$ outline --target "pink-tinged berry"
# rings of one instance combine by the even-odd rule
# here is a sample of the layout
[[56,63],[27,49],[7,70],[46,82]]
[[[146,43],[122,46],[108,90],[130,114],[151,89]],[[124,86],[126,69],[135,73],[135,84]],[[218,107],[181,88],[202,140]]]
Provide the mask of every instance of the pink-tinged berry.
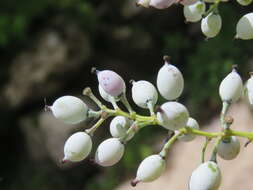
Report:
[[178,1],[176,0],[150,0],[150,6],[158,9],[165,9],[169,7]]
[[101,71],[96,71],[98,79],[99,85],[103,88],[105,92],[112,96],[117,97],[121,95],[121,94],[125,92],[125,83],[121,76],[114,72],[115,71],[108,70],[105,70]]

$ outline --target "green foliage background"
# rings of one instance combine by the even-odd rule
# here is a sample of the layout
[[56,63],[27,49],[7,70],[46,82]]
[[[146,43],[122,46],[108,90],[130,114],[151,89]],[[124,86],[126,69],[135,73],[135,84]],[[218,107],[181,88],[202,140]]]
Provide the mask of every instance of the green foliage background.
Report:
[[[0,54],[1,62],[0,79],[1,89],[10,77],[8,71],[14,58],[21,52],[29,48],[36,42],[37,36],[44,28],[53,28],[58,31],[65,26],[55,24],[53,20],[57,17],[62,17],[65,23],[75,22],[82,31],[86,33],[91,43],[92,51],[88,66],[83,66],[81,72],[88,75],[93,62],[102,69],[106,66],[122,74],[126,81],[133,78],[137,80],[143,79],[155,82],[157,70],[162,66],[162,55],[167,54],[171,56],[173,64],[177,65],[183,72],[186,80],[184,93],[181,101],[187,104],[193,116],[199,118],[201,124],[220,109],[220,104],[218,93],[218,84],[231,69],[231,64],[237,64],[244,80],[248,77],[247,72],[253,67],[249,64],[252,54],[252,41],[246,41],[234,40],[236,22],[242,15],[251,11],[253,6],[242,8],[234,2],[224,3],[220,8],[223,24],[222,31],[216,38],[206,41],[201,33],[199,23],[185,25],[181,6],[174,6],[166,10],[140,9],[136,12],[131,13],[131,8],[127,11],[127,7],[134,6],[134,2],[111,0],[103,1],[95,0],[91,1],[87,0],[9,0],[0,2]],[[120,164],[111,168],[102,168],[91,165],[87,161],[70,169],[61,170],[49,159],[43,162],[35,162],[29,157],[23,137],[16,120],[27,113],[27,108],[36,114],[42,107],[40,101],[43,97],[38,97],[34,101],[25,103],[17,108],[6,108],[6,104],[1,110],[1,155],[0,178],[0,189],[13,190],[47,190],[59,189],[63,190],[78,189],[113,189],[123,179],[133,176],[139,162],[145,157],[156,151],[157,147],[153,146],[155,140],[161,147],[162,139],[166,137],[166,131],[155,127],[145,129],[138,134],[134,140],[129,143],[124,157]],[[63,79],[62,83],[67,82],[57,93],[47,95],[55,99],[59,94],[80,92],[84,80],[78,81],[73,74],[71,80]],[[132,34],[120,40],[114,33],[119,29],[128,31]],[[86,84],[96,88],[95,80],[90,77],[84,79]],[[105,59],[122,60],[118,63],[103,64]],[[108,137],[108,133],[104,130],[102,134],[103,138]],[[139,112],[148,113],[140,109],[136,108]],[[74,85],[68,81],[75,81]],[[74,89],[69,92],[65,89]],[[161,97],[160,103],[164,101]],[[150,139],[151,134],[154,138]]]

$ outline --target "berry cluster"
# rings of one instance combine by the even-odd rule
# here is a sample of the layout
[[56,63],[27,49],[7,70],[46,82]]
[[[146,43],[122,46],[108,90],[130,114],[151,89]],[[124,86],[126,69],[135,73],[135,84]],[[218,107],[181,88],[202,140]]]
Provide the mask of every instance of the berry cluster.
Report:
[[[189,190],[217,190],[221,182],[221,172],[218,166],[216,157],[218,156],[223,159],[228,160],[234,159],[239,153],[240,149],[240,143],[237,138],[238,136],[253,140],[253,133],[232,130],[230,126],[233,122],[233,117],[226,116],[229,106],[237,101],[243,95],[249,104],[253,106],[253,76],[247,81],[244,89],[242,80],[234,65],[232,71],[224,78],[219,87],[219,93],[223,104],[221,114],[221,131],[213,133],[200,130],[198,123],[195,119],[191,118],[186,107],[177,101],[182,93],[184,86],[184,81],[183,76],[179,69],[170,63],[168,56],[164,56],[165,63],[160,69],[157,76],[157,88],[162,97],[168,101],[157,107],[158,93],[155,86],[151,83],[143,80],[139,81],[131,81],[132,85],[132,98],[135,104],[140,107],[149,110],[150,115],[146,116],[140,115],[135,112],[130,105],[126,97],[126,86],[123,78],[113,71],[109,70],[100,71],[93,69],[97,76],[99,93],[104,100],[112,104],[113,110],[102,104],[94,95],[89,87],[84,89],[83,94],[91,98],[97,104],[100,109],[99,111],[92,110],[79,98],[72,96],[62,96],[55,101],[52,106],[46,106],[57,119],[69,124],[76,124],[92,117],[98,120],[91,128],[87,129],[83,132],[77,132],[68,138],[64,147],[64,157],[62,162],[78,162],[83,160],[90,154],[92,147],[92,138],[95,132],[107,118],[114,117],[110,124],[110,132],[112,137],[102,142],[97,148],[94,161],[99,165],[106,167],[111,166],[119,162],[123,155],[128,141],[130,141],[139,130],[145,126],[158,125],[163,127],[169,131],[170,136],[160,152],[149,156],[142,161],[139,166],[137,172],[136,177],[132,182],[133,187],[139,182],[150,182],[161,176],[166,167],[166,158],[170,148],[176,140],[184,142],[193,141],[196,135],[207,137],[203,147],[201,156],[202,162],[198,168],[194,170],[190,178],[189,185]],[[208,144],[214,138],[216,141],[211,157],[207,162],[205,159],[205,151]],[[118,100],[122,102],[128,111],[123,111],[117,104]]]
[[[183,11],[186,22],[199,22],[201,19],[201,30],[208,40],[208,38],[212,38],[219,34],[222,26],[222,19],[218,11],[218,7],[221,2],[226,2],[230,0],[137,0],[137,5],[143,7],[148,8],[152,7],[158,9],[165,9],[175,4],[183,4]],[[246,40],[253,39],[253,13],[249,13],[240,18],[237,24],[236,29],[236,33],[235,38],[240,39]],[[238,3],[243,6],[246,6],[252,3],[252,0],[237,0]]]

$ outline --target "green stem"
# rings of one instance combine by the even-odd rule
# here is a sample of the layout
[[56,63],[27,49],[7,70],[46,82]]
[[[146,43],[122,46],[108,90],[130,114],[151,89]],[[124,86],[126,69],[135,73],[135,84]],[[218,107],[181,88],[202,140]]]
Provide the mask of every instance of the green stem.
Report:
[[128,101],[126,97],[126,95],[124,92],[121,96],[120,101],[121,99],[121,101],[127,109],[130,114],[131,114],[135,113],[131,107],[131,106]]
[[103,106],[103,105],[100,100],[96,98],[96,97],[93,93],[90,87],[86,87],[83,91],[83,95],[85,95],[92,99],[101,109]]
[[93,136],[94,132],[98,129],[97,128],[101,126],[103,122],[108,118],[105,117],[104,119],[103,117],[101,118],[90,128],[85,130],[85,132],[91,136]]
[[205,152],[208,145],[211,140],[210,138],[206,137],[206,139],[202,149],[201,160],[202,163],[206,162],[205,161]]
[[95,111],[90,109],[88,112],[88,117],[90,117],[97,118],[101,116],[102,112],[101,110],[99,111]]
[[155,115],[154,108],[152,101],[148,101],[147,104],[148,108],[150,112],[150,115],[153,116]]
[[226,101],[224,101],[222,105],[222,110],[220,116],[221,125],[223,129],[227,129],[228,128],[225,121],[225,117],[231,104]]
[[162,158],[166,158],[167,155],[171,146],[174,144],[177,139],[177,137],[183,134],[183,133],[181,130],[180,132],[171,137],[163,147],[160,153],[159,154]]
[[111,97],[110,101],[114,109],[114,110],[119,109],[118,105],[117,104],[116,99],[113,97]]
[[222,139],[222,136],[220,136],[216,141],[213,151],[211,156],[210,161],[216,162],[217,164],[217,156],[218,146],[220,143]]
[[219,4],[221,1],[222,0],[217,0],[212,4],[214,5],[211,5],[209,9],[208,8],[208,12],[207,10],[203,15],[204,18],[210,14],[211,12],[215,12],[213,13],[218,14],[218,8]]

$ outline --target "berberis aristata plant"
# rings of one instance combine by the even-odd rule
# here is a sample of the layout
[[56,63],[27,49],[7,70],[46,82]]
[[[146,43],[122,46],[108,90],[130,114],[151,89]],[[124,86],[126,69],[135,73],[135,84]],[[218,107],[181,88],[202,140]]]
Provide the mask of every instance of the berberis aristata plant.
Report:
[[[76,124],[92,117],[98,120],[90,129],[72,134],[67,140],[64,147],[64,157],[62,162],[79,162],[85,159],[91,151],[92,147],[92,139],[95,132],[103,123],[107,118],[114,117],[110,124],[110,132],[112,137],[102,142],[98,147],[95,154],[95,162],[100,165],[106,167],[111,166],[119,162],[124,153],[125,146],[141,129],[147,126],[161,126],[168,130],[172,134],[159,153],[146,157],[140,164],[137,171],[136,177],[132,182],[133,187],[140,182],[150,182],[161,176],[166,167],[166,159],[170,148],[177,140],[186,142],[194,140],[196,135],[206,137],[201,154],[202,163],[193,172],[190,178],[189,185],[189,190],[217,190],[221,182],[221,173],[216,159],[217,155],[221,158],[227,160],[233,159],[239,154],[240,146],[237,136],[246,138],[250,141],[253,140],[253,132],[244,132],[232,130],[231,126],[233,122],[233,118],[226,115],[230,105],[236,102],[243,94],[248,103],[253,105],[253,76],[247,81],[244,89],[242,80],[235,67],[233,67],[231,72],[224,78],[219,87],[219,93],[223,104],[220,119],[221,130],[218,132],[206,132],[199,129],[198,122],[191,117],[186,107],[177,101],[183,91],[184,85],[184,81],[182,73],[173,65],[169,61],[168,56],[164,56],[165,63],[160,69],[157,75],[157,81],[156,85],[159,92],[167,101],[160,106],[157,105],[158,93],[155,86],[146,80],[132,81],[132,98],[135,104],[144,109],[148,109],[151,114],[146,116],[138,114],[131,107],[126,97],[126,86],[124,80],[118,74],[111,70],[100,70],[93,69],[97,76],[99,85],[98,86],[99,93],[104,100],[112,104],[113,109],[109,108],[101,103],[99,99],[95,97],[90,88],[88,87],[83,90],[83,95],[90,97],[96,103],[100,109],[98,112],[91,109],[79,98],[72,96],[62,96],[55,101],[52,106],[47,106],[56,118],[68,124]],[[210,159],[206,162],[205,155],[205,151],[208,144],[211,140],[216,140],[215,145]],[[127,112],[122,110],[117,104],[120,100],[126,108]]]
[[[197,22],[201,21],[201,30],[204,35],[208,38],[212,38],[218,35],[222,28],[222,18],[219,13],[219,7],[220,3],[226,3],[230,0],[137,0],[136,4],[143,7],[147,8],[166,9],[175,4],[183,4],[183,12],[185,19],[187,23],[193,22]],[[236,27],[236,31],[235,38],[245,40],[253,39],[253,11],[241,17],[237,23]],[[236,0],[240,6],[247,6],[251,4],[253,0]]]

